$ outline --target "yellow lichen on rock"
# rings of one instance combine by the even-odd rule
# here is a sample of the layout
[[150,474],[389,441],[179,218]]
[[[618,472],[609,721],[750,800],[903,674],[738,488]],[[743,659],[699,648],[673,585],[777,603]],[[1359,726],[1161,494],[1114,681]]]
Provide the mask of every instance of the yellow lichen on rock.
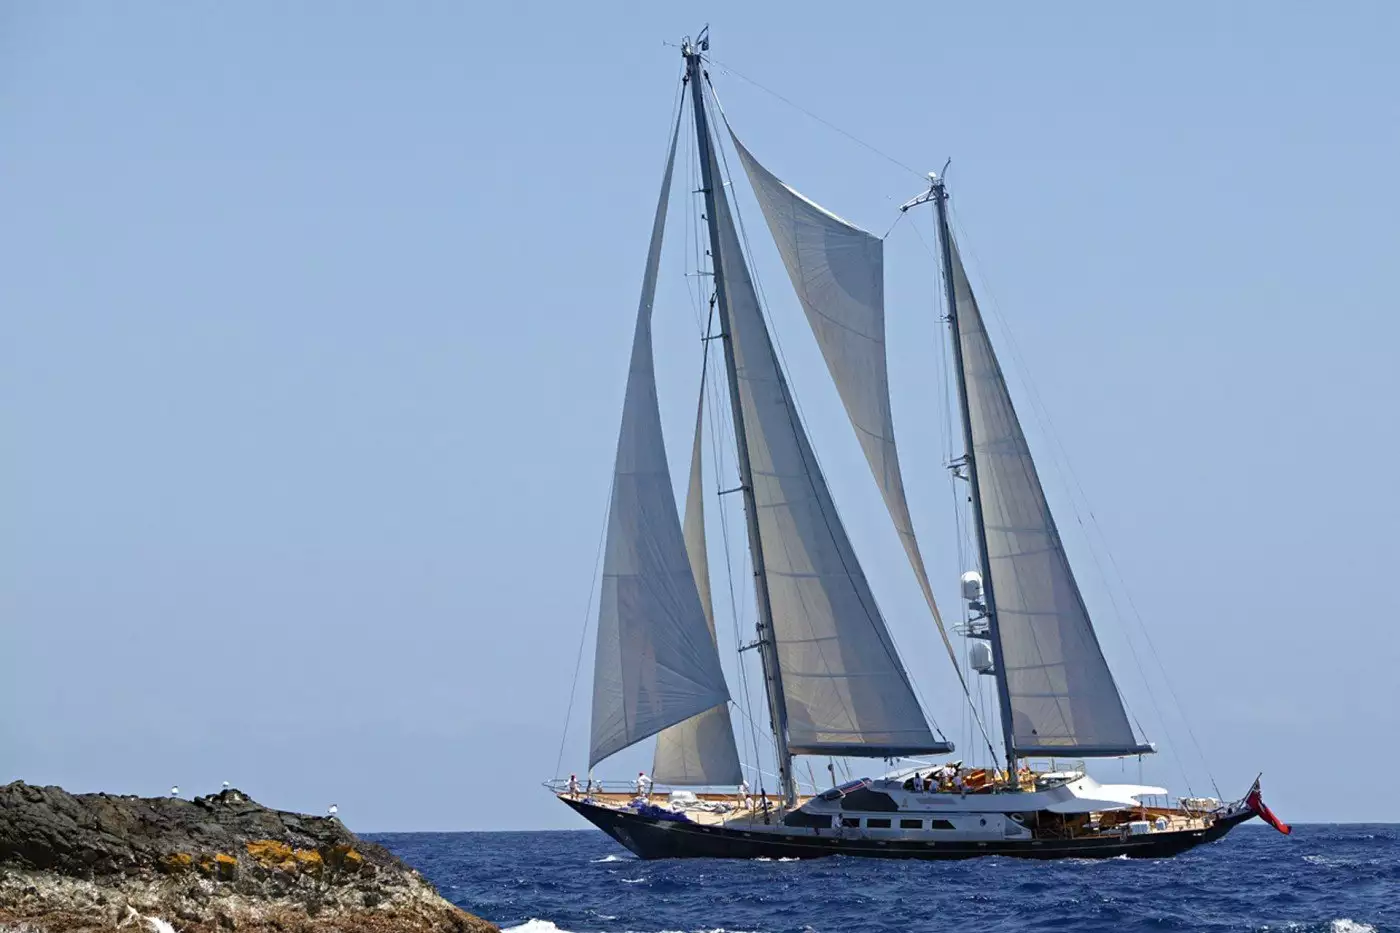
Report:
[[272,840],[260,840],[246,843],[247,852],[262,866],[276,869],[289,874],[303,874],[319,875],[324,867],[321,853],[314,849],[295,849],[283,843]]
[[352,873],[357,873],[365,866],[364,856],[349,844],[339,844],[323,852],[325,863],[334,869]]
[[312,874],[319,874],[323,867],[323,861],[320,853],[315,850],[297,849],[292,852],[296,863],[302,872]]
[[265,867],[276,867],[292,859],[293,851],[289,845],[273,840],[257,840],[246,842],[246,849],[248,854]]
[[166,873],[174,874],[189,871],[193,864],[193,856],[189,853],[177,852],[167,855],[164,859],[161,866]]

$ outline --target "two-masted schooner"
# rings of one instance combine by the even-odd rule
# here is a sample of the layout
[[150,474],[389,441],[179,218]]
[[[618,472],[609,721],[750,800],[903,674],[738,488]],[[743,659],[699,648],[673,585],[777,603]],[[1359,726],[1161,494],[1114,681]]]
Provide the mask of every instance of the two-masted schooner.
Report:
[[[1036,857],[1166,856],[1218,838],[1264,809],[1256,786],[1238,802],[1186,797],[1172,806],[1162,787],[1097,783],[1080,765],[1031,768],[1033,761],[1137,756],[1154,749],[1137,737],[1094,631],[950,228],[945,184],[939,176],[903,209],[930,203],[935,211],[964,453],[952,467],[969,494],[981,567],[961,577],[967,613],[958,631],[970,640],[971,669],[995,680],[1002,746],[996,768],[967,769],[926,757],[952,754],[954,746],[931,728],[832,500],[769,332],[722,175],[702,35],[683,44],[685,91],[671,137],[644,273],[615,463],[597,630],[588,779],[548,782],[561,800],[640,857],[814,857],[835,854],[934,859],[997,854]],[[741,786],[742,774],[716,638],[704,534],[698,418],[683,520],[677,506],[663,440],[654,369],[650,320],[685,97],[694,122],[708,242],[710,296],[728,389],[741,492],[753,574],[759,654],[776,755],[780,796],[688,791]],[[943,624],[913,528],[894,436],[885,351],[883,241],[810,201],[766,169],[728,132],[970,703],[967,681]],[[881,759],[906,766],[800,798],[794,776],[793,756]],[[654,781],[620,792],[592,779],[594,764],[656,735]]]

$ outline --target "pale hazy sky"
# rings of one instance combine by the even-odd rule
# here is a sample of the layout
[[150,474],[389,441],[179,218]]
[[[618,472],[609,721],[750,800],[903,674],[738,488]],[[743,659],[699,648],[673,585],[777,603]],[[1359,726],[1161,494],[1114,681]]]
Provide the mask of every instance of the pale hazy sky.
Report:
[[[1400,768],[1397,423],[1400,10],[1392,3],[751,4],[31,3],[0,4],[0,698],[0,778],[122,792],[209,791],[228,779],[270,804],[317,811],[333,800],[361,831],[577,826],[536,784],[553,775],[605,502],[640,274],[681,62],[672,43],[710,21],[716,58],[923,173],[953,156],[950,184],[976,279],[1021,352],[1000,344],[1076,568],[1128,702],[1162,752],[1144,774],[1182,788],[1180,762],[1200,792],[1209,783],[1149,658],[1143,657],[1164,726],[1130,655],[1132,595],[1223,791],[1238,795],[1261,770],[1272,807],[1287,820],[1400,820],[1395,799],[1319,787],[1317,773],[1373,778]],[[946,659],[771,245],[755,240],[757,266],[811,431],[891,628],[941,727],[966,741]],[[960,567],[949,517],[932,260],[908,220],[890,236],[887,268],[895,411],[915,517],[939,591],[950,609]],[[736,129],[773,171],[841,214],[882,233],[922,181],[716,66],[712,74]],[[684,467],[699,352],[684,277],[686,194],[681,189],[656,319],[662,399],[675,472]],[[1061,446],[1114,556],[1079,524]],[[588,701],[581,690],[563,767],[583,769]],[[1054,427],[1029,418],[1028,373]],[[634,774],[645,749],[600,770]]]

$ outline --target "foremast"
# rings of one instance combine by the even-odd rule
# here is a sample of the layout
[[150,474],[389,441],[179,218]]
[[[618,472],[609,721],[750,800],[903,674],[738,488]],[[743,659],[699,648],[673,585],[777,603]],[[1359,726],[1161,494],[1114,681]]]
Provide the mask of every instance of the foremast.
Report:
[[947,191],[942,175],[932,174],[929,196],[935,204],[947,317],[952,342],[964,445],[963,464],[970,488],[976,536],[983,581],[983,599],[997,687],[1008,781],[1015,775],[1017,763],[1011,701],[1000,633],[974,446],[974,440],[955,289],[951,240],[947,215]]
[[717,223],[716,191],[722,180],[714,176],[713,145],[708,123],[704,89],[705,71],[701,52],[709,46],[703,29],[695,41],[685,40],[682,49],[692,100],[709,239],[713,279],[737,450],[737,460],[753,568],[757,607],[758,649],[763,669],[783,802],[788,808],[796,805],[797,798],[787,737],[787,714],[772,618],[772,609],[753,485],[753,478],[743,413],[736,359],[731,337],[730,312],[721,259],[721,239]]

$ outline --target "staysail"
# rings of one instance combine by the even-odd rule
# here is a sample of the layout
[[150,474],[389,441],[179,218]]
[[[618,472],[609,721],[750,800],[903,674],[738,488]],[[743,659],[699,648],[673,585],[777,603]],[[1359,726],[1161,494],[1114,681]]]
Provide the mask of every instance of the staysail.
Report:
[[[739,785],[743,777],[727,703],[721,704],[665,729],[658,734],[652,773],[653,779],[660,784],[683,786]],[[705,534],[702,470],[702,442],[705,387],[702,383],[697,413],[683,525],[685,545],[711,638],[715,640],[715,626]]]
[[894,432],[886,354],[882,240],[830,212],[782,181],[755,159],[731,130],[730,134],[796,292],[946,648],[960,679],[964,676],[939,610],[915,533],[905,491]]
[[663,729],[729,700],[717,651],[689,561],[666,458],[656,391],[651,334],[651,316],[679,125],[679,116],[671,143],[654,222],[640,300],[617,451],[605,549],[595,665],[589,765]]
[[1154,749],[1137,741],[1120,696],[1097,639],[1045,497],[1031,454],[956,246],[949,235],[952,279],[985,541],[1003,669],[997,671],[1009,694],[1012,739],[1016,755],[1070,754],[1108,756],[1144,753]]
[[[933,736],[837,512],[804,430],[763,318],[722,185],[713,192],[719,247],[718,261],[727,292],[730,337],[738,371],[738,383],[783,691],[787,712],[787,742],[790,753],[871,756],[934,753],[950,750],[952,745]],[[722,177],[710,146],[710,178]]]

